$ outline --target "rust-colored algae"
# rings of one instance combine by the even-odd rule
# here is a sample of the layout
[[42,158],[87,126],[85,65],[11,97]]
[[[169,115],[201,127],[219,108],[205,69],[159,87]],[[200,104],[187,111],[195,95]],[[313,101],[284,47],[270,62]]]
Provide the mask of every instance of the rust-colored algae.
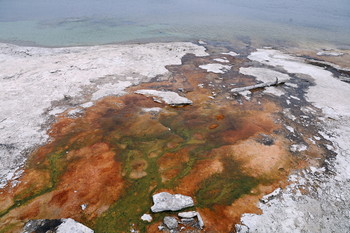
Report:
[[[139,89],[149,88],[177,91],[180,87],[182,92],[193,101],[193,105],[175,108],[154,102],[145,96],[130,94],[120,97],[105,97],[86,110],[82,117],[69,118],[63,113],[52,126],[49,132],[52,141],[40,148],[31,155],[19,184],[15,187],[6,187],[0,194],[0,231],[13,224],[12,230],[3,232],[17,232],[28,219],[49,218],[72,218],[89,226],[97,232],[128,232],[133,229],[143,232],[157,232],[163,217],[172,213],[153,214],[153,223],[144,222],[139,218],[150,211],[152,194],[164,191],[192,196],[205,223],[204,232],[233,232],[243,213],[261,213],[256,204],[261,197],[279,187],[285,187],[288,173],[296,168],[301,168],[308,165],[301,157],[295,156],[289,151],[290,142],[282,129],[282,121],[277,121],[281,108],[278,103],[264,97],[241,104],[227,95],[227,90],[213,89],[209,84],[222,82],[226,85],[246,82],[250,84],[251,79],[245,79],[234,70],[228,73],[226,79],[218,79],[219,75],[207,73],[195,66],[211,58],[196,58],[184,59],[184,65],[167,67],[174,75],[169,81],[154,82],[146,83],[130,88],[130,92]],[[147,112],[142,109],[152,107],[162,107],[161,112]],[[311,147],[310,156],[317,157],[319,148]],[[218,93],[215,99],[208,98],[214,91]],[[237,64],[244,62],[234,58],[228,59],[234,59]],[[262,141],[264,137],[268,138],[268,142]]]

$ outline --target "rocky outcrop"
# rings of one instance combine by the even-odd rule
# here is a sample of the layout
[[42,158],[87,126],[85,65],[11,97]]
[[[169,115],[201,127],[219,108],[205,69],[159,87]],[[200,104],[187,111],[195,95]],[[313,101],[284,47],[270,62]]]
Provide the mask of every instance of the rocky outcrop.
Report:
[[153,200],[154,204],[151,208],[152,212],[174,211],[177,211],[185,208],[194,206],[194,203],[192,198],[191,197],[179,194],[175,194],[173,195],[169,193],[165,192],[163,192],[153,195]]
[[74,220],[70,218],[66,219],[45,219],[31,220],[26,223],[23,229],[22,233],[37,233],[41,232],[60,233],[93,233],[94,231],[80,223],[79,223]]

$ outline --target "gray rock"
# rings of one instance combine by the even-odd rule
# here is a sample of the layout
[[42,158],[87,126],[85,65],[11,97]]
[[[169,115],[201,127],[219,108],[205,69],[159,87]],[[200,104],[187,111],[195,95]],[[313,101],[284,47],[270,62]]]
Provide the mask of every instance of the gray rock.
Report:
[[164,218],[163,223],[168,227],[166,228],[172,229],[176,229],[178,226],[178,222],[176,218],[174,217],[167,216],[165,217]]
[[185,208],[194,206],[194,203],[192,198],[191,197],[179,194],[175,194],[173,195],[169,193],[165,192],[163,192],[153,195],[153,200],[154,204],[151,208],[152,212],[173,211],[177,211]]
[[77,222],[70,218],[66,219],[45,219],[31,220],[26,223],[23,229],[22,233],[42,232],[61,233],[93,233],[94,231],[80,223]]

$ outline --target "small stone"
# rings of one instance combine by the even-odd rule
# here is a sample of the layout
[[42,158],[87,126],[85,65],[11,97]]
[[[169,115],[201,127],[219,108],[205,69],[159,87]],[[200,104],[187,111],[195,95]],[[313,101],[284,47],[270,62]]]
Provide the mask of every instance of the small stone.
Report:
[[88,204],[82,204],[81,207],[82,210],[85,210],[87,208]]
[[179,194],[175,194],[173,195],[169,193],[165,192],[163,192],[153,195],[153,200],[154,204],[151,208],[152,212],[173,211],[177,211],[185,208],[194,206],[194,203],[192,198],[191,197]]
[[152,216],[149,214],[144,214],[141,216],[141,220],[145,221],[150,222],[153,220]]
[[176,218],[174,217],[167,216],[165,217],[164,218],[163,223],[170,229],[176,229],[178,226],[178,222]]

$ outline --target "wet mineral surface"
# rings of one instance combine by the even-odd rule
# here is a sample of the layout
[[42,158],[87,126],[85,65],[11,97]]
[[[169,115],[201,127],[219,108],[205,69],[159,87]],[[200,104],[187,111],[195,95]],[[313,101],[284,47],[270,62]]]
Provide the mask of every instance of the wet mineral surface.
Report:
[[[232,88],[256,84],[254,77],[241,74],[239,68],[254,64],[245,57],[251,51],[242,49],[240,57],[221,53],[227,48],[207,46],[210,56],[198,57],[189,54],[182,58],[182,64],[166,67],[172,73],[168,79],[154,78],[149,82],[130,87],[125,95],[101,98],[91,106],[73,116],[67,111],[59,115],[49,130],[50,142],[35,150],[30,156],[25,166],[24,172],[16,186],[9,185],[0,191],[0,232],[19,232],[25,223],[32,219],[48,219],[71,218],[91,228],[96,232],[157,232],[165,216],[176,216],[177,212],[151,213],[152,195],[163,191],[191,196],[196,205],[187,209],[199,212],[205,224],[203,232],[233,232],[243,213],[262,213],[257,204],[263,196],[288,185],[288,175],[293,171],[310,166],[323,167],[327,148],[312,143],[309,139],[316,135],[326,142],[318,133],[316,115],[320,113],[302,97],[305,89],[313,83],[309,80],[292,77],[288,85],[280,84],[277,88],[283,90],[284,95],[278,96],[266,94],[263,88],[253,89],[248,96],[230,92]],[[174,92],[192,101],[192,105],[172,106],[151,97],[134,93],[143,89]],[[222,72],[208,71],[199,67],[211,63],[230,65]],[[201,231],[192,225],[181,225],[183,231]],[[144,213],[152,214],[153,221],[147,222],[140,219]],[[300,111],[304,108],[312,109],[313,114],[308,115]],[[286,99],[293,101],[294,106],[287,106]],[[289,86],[298,84],[299,88]],[[298,144],[306,146],[305,150]],[[297,116],[297,120],[289,116]]]

